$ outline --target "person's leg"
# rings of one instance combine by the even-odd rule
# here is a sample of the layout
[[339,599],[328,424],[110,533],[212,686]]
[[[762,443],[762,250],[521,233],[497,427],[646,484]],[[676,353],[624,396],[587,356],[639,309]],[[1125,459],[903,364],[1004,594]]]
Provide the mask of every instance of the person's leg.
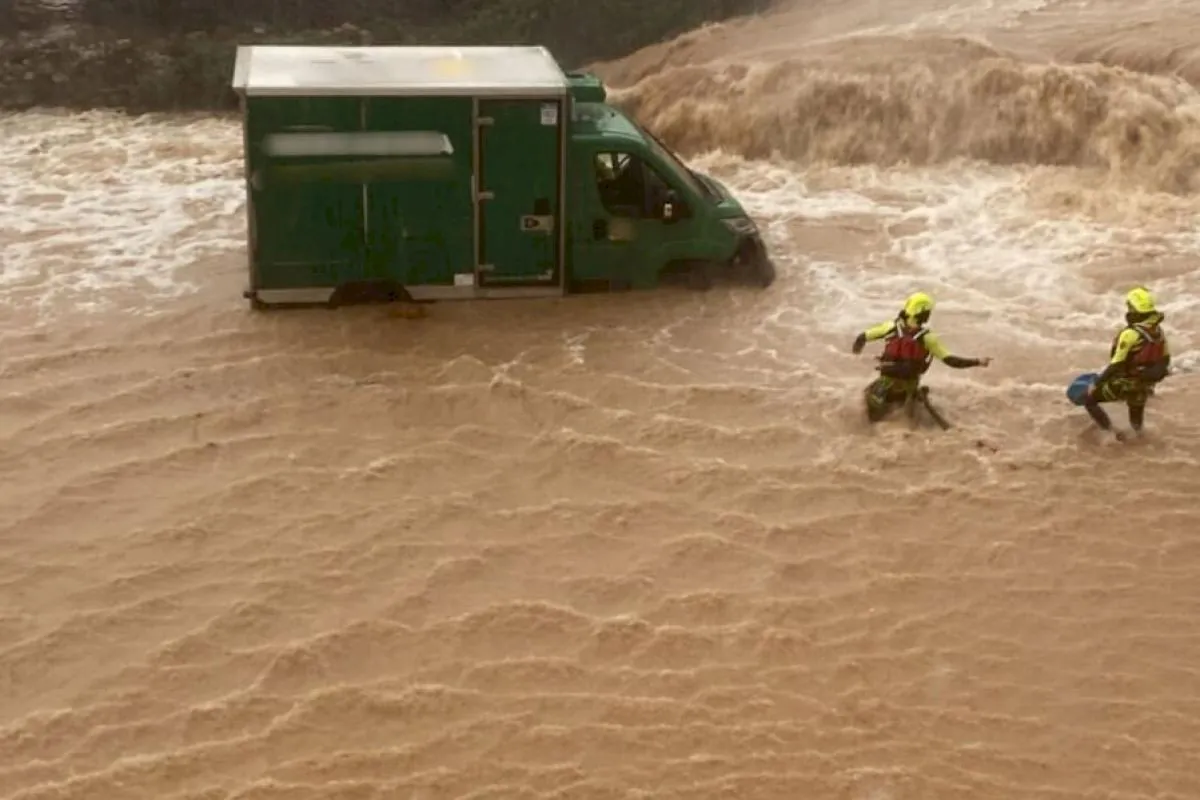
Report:
[[1100,405],[1102,401],[1099,396],[1099,389],[1094,394],[1085,401],[1084,406],[1086,411],[1093,420],[1102,430],[1109,431],[1112,429],[1112,425],[1111,420],[1105,410]]
[[905,404],[910,421],[915,425],[919,424],[919,413],[921,408],[928,408],[928,387],[921,386],[919,379],[908,382],[903,388],[901,401]]
[[943,430],[949,430],[951,425],[929,399],[929,387],[925,386],[921,386],[917,389],[916,396],[916,402],[920,403],[934,422]]
[[1125,399],[1125,393],[1122,386],[1117,381],[1107,381],[1096,386],[1092,394],[1084,403],[1085,409],[1096,424],[1104,431],[1113,431],[1111,419],[1105,410],[1101,407],[1100,403],[1121,401]]
[[1125,399],[1128,407],[1128,413],[1130,425],[1134,432],[1139,434],[1143,431],[1145,413],[1149,392],[1143,388],[1139,387],[1128,392]]
[[1137,433],[1141,433],[1143,429],[1144,424],[1145,404],[1136,404],[1129,402],[1128,409],[1129,421],[1132,429]]
[[868,386],[865,392],[865,398],[868,418],[869,422],[878,422],[887,416],[898,402],[902,402],[904,398],[903,388],[899,386],[897,381],[886,376],[880,376]]

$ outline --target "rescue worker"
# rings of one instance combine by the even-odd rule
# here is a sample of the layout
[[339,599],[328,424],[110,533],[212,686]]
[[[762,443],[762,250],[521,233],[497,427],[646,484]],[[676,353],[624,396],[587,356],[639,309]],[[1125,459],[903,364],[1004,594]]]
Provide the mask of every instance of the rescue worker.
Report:
[[928,390],[919,384],[935,357],[951,368],[987,367],[992,358],[967,358],[951,355],[932,331],[926,327],[934,307],[934,299],[922,291],[908,297],[902,310],[895,319],[869,328],[858,335],[852,346],[853,353],[860,354],[867,342],[882,339],[886,340],[878,368],[881,375],[866,388],[865,395],[868,417],[871,422],[880,421],[895,406],[926,395]]
[[1166,316],[1159,312],[1149,290],[1139,285],[1126,294],[1125,326],[1114,339],[1110,348],[1110,362],[1088,389],[1084,405],[1090,416],[1102,430],[1112,432],[1118,440],[1124,440],[1124,434],[1113,430],[1111,420],[1100,404],[1106,402],[1126,402],[1129,421],[1135,433],[1141,433],[1144,425],[1145,406],[1156,385],[1168,375],[1170,359],[1167,337],[1161,325]]

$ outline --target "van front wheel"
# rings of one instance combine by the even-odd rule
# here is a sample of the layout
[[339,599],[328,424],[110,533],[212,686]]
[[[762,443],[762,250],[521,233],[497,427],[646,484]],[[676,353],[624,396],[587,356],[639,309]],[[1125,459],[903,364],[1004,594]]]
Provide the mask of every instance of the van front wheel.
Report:
[[689,289],[702,292],[710,290],[713,286],[712,265],[707,262],[700,261],[692,263],[689,267],[687,275],[687,284]]
[[776,271],[773,263],[768,257],[761,257],[755,264],[753,270],[754,281],[760,288],[766,288],[772,285],[776,278]]
[[756,239],[746,239],[739,248],[738,252],[731,261],[730,266],[731,271],[737,281],[744,284],[765,288],[773,284],[776,278],[776,271],[774,265],[761,241]]
[[715,276],[724,270],[721,263],[690,259],[671,261],[658,274],[658,281],[660,286],[668,285],[676,287],[684,287],[696,291],[708,291],[713,285]]

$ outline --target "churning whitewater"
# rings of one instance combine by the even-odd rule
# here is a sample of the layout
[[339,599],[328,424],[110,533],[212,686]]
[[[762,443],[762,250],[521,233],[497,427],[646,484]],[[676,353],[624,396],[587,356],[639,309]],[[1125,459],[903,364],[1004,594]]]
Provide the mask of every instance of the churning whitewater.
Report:
[[[701,30],[599,67],[618,101],[700,167],[731,185],[764,229],[780,270],[774,286],[430,306],[424,319],[403,319],[381,308],[262,314],[248,311],[240,128],[236,119],[33,111],[0,117],[0,737],[0,797],[11,800],[420,798],[847,800],[1193,798],[1200,796],[1200,560],[1195,493],[1200,477],[1193,332],[1200,321],[1200,93],[1195,89],[1200,2],[813,2]],[[850,354],[857,332],[892,317],[915,290],[938,299],[931,325],[954,353],[995,358],[988,370],[932,369],[926,380],[953,430],[913,429],[900,419],[867,426],[860,401],[878,350]],[[1103,439],[1063,391],[1077,373],[1100,370],[1122,319],[1126,290],[1145,283],[1165,313],[1176,370],[1148,405],[1146,437],[1122,446]]]

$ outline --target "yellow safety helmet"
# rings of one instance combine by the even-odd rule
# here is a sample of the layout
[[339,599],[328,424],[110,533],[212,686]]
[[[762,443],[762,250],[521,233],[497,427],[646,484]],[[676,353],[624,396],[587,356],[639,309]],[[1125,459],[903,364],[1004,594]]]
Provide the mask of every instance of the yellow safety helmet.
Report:
[[922,292],[918,292],[911,295],[906,299],[903,311],[905,317],[911,320],[922,322],[927,321],[934,308],[934,301],[932,297],[926,293]]
[[1130,290],[1126,295],[1126,302],[1129,311],[1138,314],[1153,314],[1156,310],[1155,303],[1153,297],[1147,288],[1143,286],[1139,286]]

